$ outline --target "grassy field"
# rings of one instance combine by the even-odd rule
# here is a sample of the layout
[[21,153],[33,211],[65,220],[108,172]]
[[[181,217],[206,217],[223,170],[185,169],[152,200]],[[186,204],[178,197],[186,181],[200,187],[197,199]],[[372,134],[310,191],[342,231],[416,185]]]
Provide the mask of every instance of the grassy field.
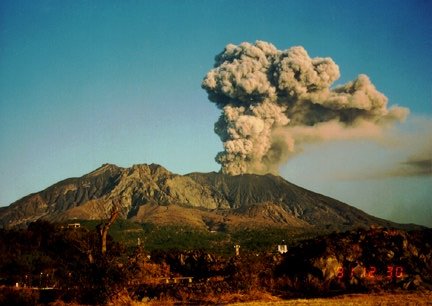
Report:
[[413,293],[391,293],[369,294],[354,294],[339,296],[330,298],[300,299],[281,301],[277,301],[267,302],[261,301],[241,303],[232,303],[227,305],[234,306],[278,306],[301,305],[432,305],[432,292],[417,292]]
[[[244,300],[246,296],[235,294],[222,297],[222,299],[214,297],[214,299],[210,298],[203,304],[208,305],[246,306],[276,306],[307,305],[318,306],[325,305],[347,305],[351,306],[362,305],[368,305],[373,306],[378,305],[382,306],[386,305],[390,306],[397,305],[432,305],[432,291],[426,292],[412,292],[390,293],[356,294],[350,294],[327,298],[296,299],[288,300],[282,300],[276,297],[269,295],[261,295],[261,299],[257,299],[258,295],[251,297],[256,301],[250,302],[228,302],[231,300]],[[137,306],[155,306],[194,305],[200,304],[182,304],[170,299],[165,300],[142,302],[129,302],[128,305]]]

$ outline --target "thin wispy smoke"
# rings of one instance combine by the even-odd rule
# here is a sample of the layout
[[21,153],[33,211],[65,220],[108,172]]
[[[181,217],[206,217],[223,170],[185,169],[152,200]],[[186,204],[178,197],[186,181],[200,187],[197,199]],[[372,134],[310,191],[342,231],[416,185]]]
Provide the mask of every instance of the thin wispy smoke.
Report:
[[406,137],[399,140],[400,144],[400,150],[407,150],[406,156],[397,162],[396,165],[388,169],[380,171],[371,172],[372,176],[374,173],[376,176],[387,177],[427,176],[432,176],[432,121],[425,121],[424,124],[427,128],[420,132],[417,131],[415,135],[409,135],[410,137]]
[[277,49],[270,43],[259,41],[252,44],[246,42],[239,45],[228,44],[223,52],[216,56],[214,68],[209,71],[202,82],[202,87],[207,91],[209,99],[223,111],[215,126],[215,131],[223,142],[224,150],[216,156],[216,161],[221,164],[223,173],[234,175],[245,173],[277,173],[280,166],[289,158],[301,150],[304,143],[339,139],[349,139],[363,137],[378,137],[384,127],[405,119],[409,111],[405,108],[396,106],[388,108],[388,99],[377,90],[366,75],[360,75],[354,80],[343,85],[332,88],[332,84],[340,77],[339,68],[331,58],[310,58],[304,47],[298,46],[282,51]]

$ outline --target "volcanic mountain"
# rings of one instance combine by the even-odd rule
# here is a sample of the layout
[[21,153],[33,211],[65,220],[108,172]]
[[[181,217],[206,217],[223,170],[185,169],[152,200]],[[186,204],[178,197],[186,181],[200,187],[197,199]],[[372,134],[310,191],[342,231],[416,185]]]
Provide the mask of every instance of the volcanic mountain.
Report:
[[160,165],[150,164],[135,165],[129,168],[123,168],[110,164],[104,164],[98,169],[79,178],[70,178],[59,182],[38,193],[31,194],[7,206],[0,209],[0,226],[7,227],[24,226],[35,220],[41,219],[58,222],[76,219],[106,219],[114,204],[120,209],[122,217],[134,221],[164,225],[171,224],[191,226],[212,231],[224,230],[228,228],[283,227],[300,230],[312,230],[339,231],[357,228],[368,228],[373,225],[402,228],[410,227],[373,217],[360,210],[334,199],[310,191],[290,183],[278,176],[245,174],[236,176],[231,176],[219,173],[192,173],[185,175],[179,175],[172,173]]

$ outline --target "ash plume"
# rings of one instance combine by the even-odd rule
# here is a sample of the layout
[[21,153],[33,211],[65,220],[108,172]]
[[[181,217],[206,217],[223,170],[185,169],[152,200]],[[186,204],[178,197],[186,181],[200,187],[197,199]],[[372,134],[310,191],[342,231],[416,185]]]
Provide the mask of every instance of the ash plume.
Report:
[[380,134],[384,127],[398,121],[403,121],[409,112],[407,108],[395,106],[387,108],[388,99],[377,90],[366,75],[361,74],[354,80],[343,85],[332,88],[332,84],[340,77],[339,66],[330,58],[311,58],[303,47],[295,46],[283,51],[277,49],[272,44],[262,41],[258,41],[253,44],[245,42],[239,45],[229,44],[215,59],[214,68],[209,71],[202,82],[202,87],[207,91],[209,100],[215,103],[222,113],[215,125],[215,131],[223,142],[224,150],[216,155],[216,161],[222,165],[222,172],[233,175],[248,173],[277,173],[280,165],[302,149],[303,143],[339,139],[349,139],[361,137],[373,137]]

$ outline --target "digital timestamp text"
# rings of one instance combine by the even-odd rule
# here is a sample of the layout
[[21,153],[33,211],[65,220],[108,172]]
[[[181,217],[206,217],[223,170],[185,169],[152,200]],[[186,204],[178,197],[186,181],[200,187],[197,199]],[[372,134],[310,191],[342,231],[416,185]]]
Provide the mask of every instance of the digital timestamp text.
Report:
[[405,274],[404,273],[404,268],[401,266],[390,266],[392,265],[386,267],[385,273],[378,273],[376,266],[364,267],[356,267],[349,269],[343,267],[339,267],[337,271],[337,278],[339,279],[359,277],[363,278],[372,279],[370,280],[380,277],[380,279],[384,278],[390,281],[392,280],[396,280],[404,278]]

